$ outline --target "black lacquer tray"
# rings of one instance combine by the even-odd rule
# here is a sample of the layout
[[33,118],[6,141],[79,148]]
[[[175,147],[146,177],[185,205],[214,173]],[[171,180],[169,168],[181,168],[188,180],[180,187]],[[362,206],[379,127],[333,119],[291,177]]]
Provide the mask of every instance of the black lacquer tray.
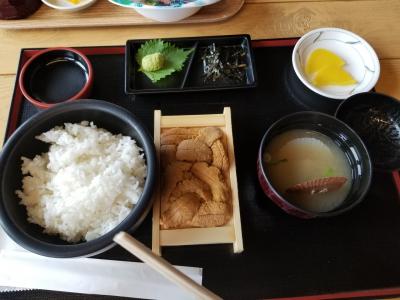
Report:
[[[297,297],[301,299],[318,299],[380,298],[400,294],[400,210],[399,191],[400,181],[398,173],[375,173],[370,191],[364,201],[353,210],[341,216],[326,219],[302,220],[288,215],[275,206],[263,193],[257,181],[256,162],[258,147],[264,132],[275,120],[289,113],[304,110],[317,110],[333,114],[338,102],[313,101],[301,87],[291,67],[291,52],[296,39],[284,40],[252,41],[258,77],[258,87],[253,89],[216,91],[210,92],[127,96],[124,92],[124,46],[80,48],[89,58],[93,64],[95,77],[92,98],[105,100],[116,103],[135,113],[153,131],[153,109],[161,109],[164,114],[186,114],[221,113],[224,106],[231,106],[244,245],[244,253],[234,254],[230,245],[191,246],[164,248],[163,254],[172,264],[203,267],[203,284],[226,299],[247,299]],[[38,111],[22,97],[17,86],[14,92],[7,131],[8,137],[16,127]],[[114,297],[68,294],[49,291],[29,291],[25,292],[0,294],[2,299],[82,299],[110,299]],[[150,247],[151,243],[151,215],[133,235]],[[119,246],[97,257],[105,259],[134,260],[132,256]],[[19,71],[26,61],[38,49],[24,49],[21,53]]]

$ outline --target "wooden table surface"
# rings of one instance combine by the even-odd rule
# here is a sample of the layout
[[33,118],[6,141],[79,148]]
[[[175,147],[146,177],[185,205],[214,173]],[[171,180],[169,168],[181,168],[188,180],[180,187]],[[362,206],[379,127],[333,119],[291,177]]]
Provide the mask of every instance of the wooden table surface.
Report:
[[20,48],[64,46],[117,45],[123,45],[127,39],[164,37],[194,36],[234,34],[249,33],[253,39],[295,37],[300,36],[310,30],[320,27],[339,27],[347,29],[361,35],[374,47],[381,61],[381,76],[376,90],[400,98],[400,25],[400,0],[250,0],[246,0],[242,10],[235,16],[226,21],[218,23],[182,25],[162,25],[150,26],[67,29],[19,30],[0,30],[0,141],[3,139],[16,72]]
[[249,33],[253,39],[294,37],[299,36],[312,29],[320,27],[341,27],[357,33],[366,39],[375,49],[380,59],[382,70],[377,90],[400,98],[400,29],[398,25],[400,18],[400,0],[394,0],[295,0],[246,0],[242,10],[235,16],[226,21],[217,23],[183,25],[169,25],[67,29],[15,30],[0,30],[0,139],[2,140],[5,129],[20,49],[36,47],[106,45],[123,45],[127,39],[165,37],[194,36],[233,34]]

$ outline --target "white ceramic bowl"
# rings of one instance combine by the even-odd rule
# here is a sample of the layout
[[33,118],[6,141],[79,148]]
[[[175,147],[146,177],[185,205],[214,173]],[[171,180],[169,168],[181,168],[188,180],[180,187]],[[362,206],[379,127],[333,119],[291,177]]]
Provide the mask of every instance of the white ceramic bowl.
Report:
[[[292,56],[292,62],[296,74],[303,84],[313,91],[325,97],[336,99],[345,99],[355,94],[363,92],[367,92],[374,88],[379,78],[380,72],[380,64],[377,55],[371,46],[361,37],[347,30],[336,28],[321,28],[309,32],[302,37],[296,44]],[[358,84],[347,86],[329,86],[317,87],[313,85],[304,71],[307,59],[312,52],[319,47],[330,51],[341,57],[346,63],[344,69],[351,74]]]
[[140,14],[150,19],[156,20],[156,21],[168,23],[169,22],[176,22],[186,18],[194,14],[198,11],[203,7],[209,5],[219,2],[220,0],[173,0],[175,4],[164,6],[152,5],[148,5],[141,2],[137,0],[108,0],[112,3],[120,6],[134,9]]
[[81,0],[79,4],[73,4],[67,0],[42,0],[42,2],[48,6],[58,10],[73,12],[74,11],[78,11],[86,8],[90,6],[96,2],[98,0]]

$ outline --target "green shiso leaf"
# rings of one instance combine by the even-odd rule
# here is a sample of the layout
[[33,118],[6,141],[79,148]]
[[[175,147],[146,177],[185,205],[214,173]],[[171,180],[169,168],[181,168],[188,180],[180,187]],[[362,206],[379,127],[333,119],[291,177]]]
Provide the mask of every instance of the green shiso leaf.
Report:
[[[177,48],[176,46],[158,39],[159,40],[152,40],[148,41],[141,46],[137,52],[136,56],[136,60],[140,67],[138,71],[142,72],[154,83],[168,76],[177,71],[182,70],[185,62],[189,55],[194,49],[185,49]],[[163,68],[159,70],[150,72],[148,71],[144,71],[141,66],[143,57],[147,55],[156,53],[159,52],[164,56],[165,60]]]
[[324,173],[324,177],[333,177],[334,175],[334,169],[331,167],[329,167]]

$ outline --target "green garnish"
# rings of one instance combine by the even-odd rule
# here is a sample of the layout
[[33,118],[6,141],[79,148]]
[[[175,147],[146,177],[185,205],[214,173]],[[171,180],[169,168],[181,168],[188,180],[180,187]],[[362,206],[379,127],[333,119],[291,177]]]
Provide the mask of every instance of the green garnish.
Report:
[[143,57],[141,67],[143,71],[150,72],[158,71],[158,70],[162,69],[165,63],[165,58],[163,54],[157,52],[153,54],[149,54]]
[[334,169],[331,167],[329,167],[324,173],[324,177],[332,177],[334,174]]
[[181,49],[170,43],[159,40],[150,40],[143,44],[138,50],[136,56],[136,60],[140,67],[138,71],[142,72],[154,83],[168,76],[177,71],[182,70],[185,62],[189,55],[194,49]]

